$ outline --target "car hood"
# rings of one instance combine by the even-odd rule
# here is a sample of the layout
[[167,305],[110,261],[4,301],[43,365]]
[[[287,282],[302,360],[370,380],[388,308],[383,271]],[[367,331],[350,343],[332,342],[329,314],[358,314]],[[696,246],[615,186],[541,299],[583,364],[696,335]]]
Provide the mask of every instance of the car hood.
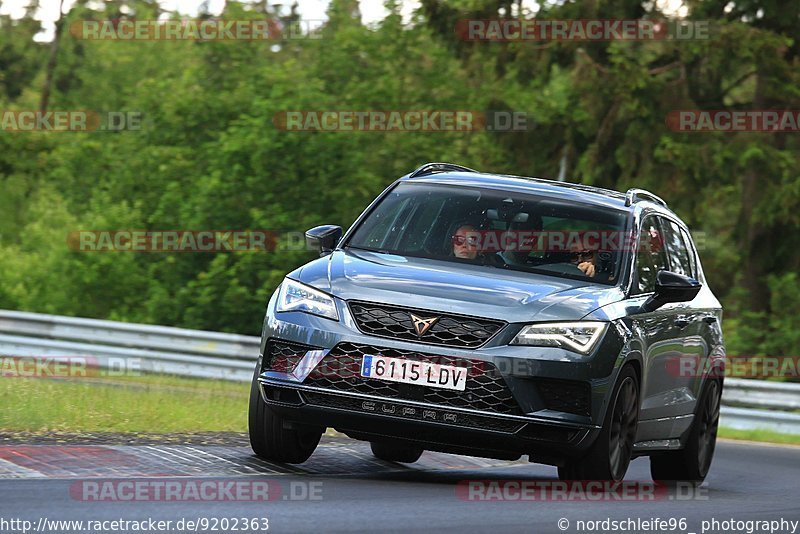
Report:
[[623,293],[619,288],[556,277],[434,260],[348,249],[335,251],[328,256],[315,260],[291,273],[289,277],[345,300],[356,300],[396,305],[435,311],[498,319],[510,322],[569,320],[579,320],[599,307],[623,299]]

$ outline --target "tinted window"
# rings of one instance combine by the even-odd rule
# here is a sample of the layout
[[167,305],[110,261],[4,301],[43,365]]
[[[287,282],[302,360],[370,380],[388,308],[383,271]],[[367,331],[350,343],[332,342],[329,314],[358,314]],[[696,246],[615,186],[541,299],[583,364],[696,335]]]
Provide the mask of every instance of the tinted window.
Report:
[[691,239],[689,235],[685,230],[680,230],[683,237],[689,257],[691,267],[692,277],[697,278],[698,272],[696,261],[696,255],[695,248]]
[[694,277],[690,255],[683,238],[680,227],[674,222],[668,219],[660,218],[665,240],[667,253],[671,271],[687,276]]
[[490,269],[498,268],[568,278],[583,279],[606,284],[615,284],[622,260],[622,242],[629,217],[626,212],[535,195],[472,187],[414,183],[400,183],[361,222],[345,246],[354,249],[472,264]]
[[404,223],[408,216],[407,199],[403,201],[396,202],[386,208],[372,218],[372,223],[371,227],[365,229],[362,233],[362,239],[368,246],[376,248],[383,248],[388,246],[388,243],[392,242],[394,236],[398,235],[398,229],[403,227]]
[[656,217],[651,216],[644,220],[637,248],[637,255],[636,266],[637,280],[633,290],[633,294],[648,293],[655,291],[656,276],[659,270],[668,270],[667,258],[664,248],[664,238]]

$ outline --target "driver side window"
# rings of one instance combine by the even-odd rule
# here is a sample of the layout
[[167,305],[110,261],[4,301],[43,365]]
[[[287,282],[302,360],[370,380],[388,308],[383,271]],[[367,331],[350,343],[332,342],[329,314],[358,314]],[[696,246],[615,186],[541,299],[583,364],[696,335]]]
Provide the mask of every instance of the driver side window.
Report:
[[633,286],[632,295],[652,293],[655,289],[656,276],[659,270],[668,270],[663,234],[658,218],[654,216],[648,216],[643,222],[637,246],[636,269],[636,280]]

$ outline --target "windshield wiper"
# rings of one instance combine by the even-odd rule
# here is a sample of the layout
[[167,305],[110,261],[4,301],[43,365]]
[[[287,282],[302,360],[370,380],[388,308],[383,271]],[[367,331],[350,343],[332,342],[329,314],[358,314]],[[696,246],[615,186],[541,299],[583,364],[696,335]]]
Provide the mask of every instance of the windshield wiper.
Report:
[[384,254],[393,254],[393,253],[386,250],[367,247],[350,245],[349,244],[345,247],[349,249],[360,250]]

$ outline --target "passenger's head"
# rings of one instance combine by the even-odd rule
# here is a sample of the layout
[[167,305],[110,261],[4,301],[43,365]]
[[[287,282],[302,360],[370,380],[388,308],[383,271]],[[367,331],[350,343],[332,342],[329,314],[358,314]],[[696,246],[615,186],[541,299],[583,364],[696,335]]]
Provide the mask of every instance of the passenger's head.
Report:
[[471,225],[465,224],[458,227],[452,236],[453,248],[453,254],[456,258],[465,259],[475,259],[478,254],[478,235],[475,228]]

